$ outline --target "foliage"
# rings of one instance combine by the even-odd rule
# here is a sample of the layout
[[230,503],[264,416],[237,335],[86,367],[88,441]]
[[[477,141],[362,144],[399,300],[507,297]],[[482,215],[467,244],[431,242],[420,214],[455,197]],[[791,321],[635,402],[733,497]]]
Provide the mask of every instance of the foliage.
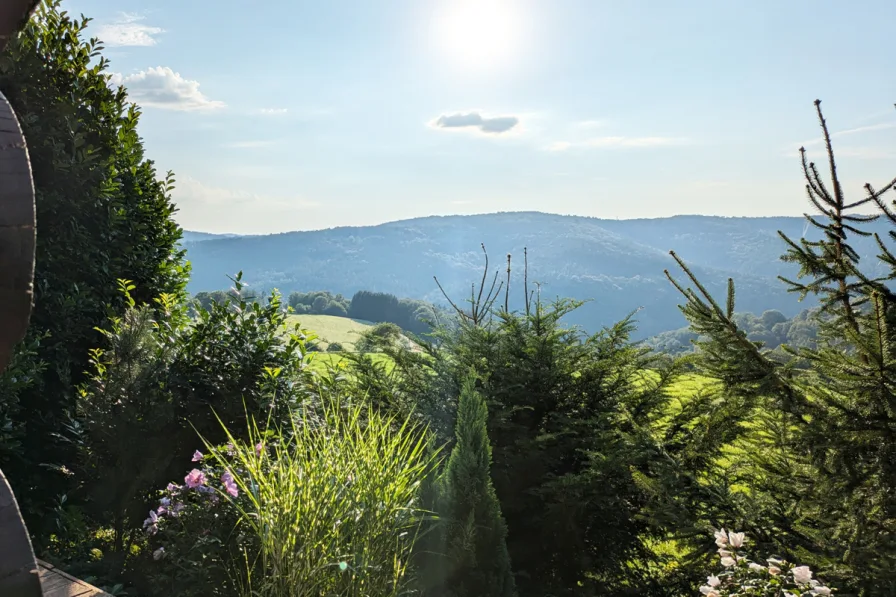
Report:
[[424,301],[404,298],[400,299],[392,294],[366,291],[359,291],[353,295],[349,309],[349,315],[354,318],[381,323],[392,323],[409,333],[418,335],[429,334],[439,317],[439,312],[434,306]]
[[[432,465],[423,430],[413,428],[406,422],[371,411],[360,404],[346,405],[327,397],[319,408],[296,410],[285,426],[264,433],[251,424],[245,442],[228,433],[229,445],[223,449],[204,441],[209,457],[197,452],[193,459],[204,464],[186,474],[184,486],[170,486],[164,498],[165,513],[152,512],[147,522],[159,562],[158,573],[164,585],[158,594],[171,594],[187,569],[197,576],[189,586],[199,594],[307,597],[323,595],[401,595],[410,580],[408,565],[421,520],[417,494]],[[226,509],[220,518],[209,516],[209,509]],[[180,503],[186,504],[175,516],[168,515]],[[221,487],[208,488],[220,479]]]
[[351,302],[340,294],[334,294],[324,291],[304,292],[291,292],[288,298],[288,303],[295,313],[299,314],[328,315],[343,317],[347,317]]
[[487,430],[488,411],[483,398],[476,392],[474,379],[470,377],[465,381],[460,393],[456,426],[456,442],[442,477],[438,511],[442,526],[437,528],[438,543],[433,546],[442,557],[433,558],[435,562],[426,568],[426,584],[439,586],[435,594],[457,597],[472,597],[486,595],[497,597],[510,597],[516,595],[515,584],[506,543],[507,530],[490,476],[491,452]]
[[19,350],[19,366],[29,369],[33,378],[23,386],[18,375],[4,376],[3,410],[11,418],[0,425],[23,431],[14,458],[4,465],[27,516],[29,527],[39,536],[45,529],[42,516],[56,496],[67,489],[69,478],[44,465],[70,465],[72,453],[62,441],[68,415],[75,408],[76,386],[82,382],[88,365],[88,351],[103,340],[94,328],[103,324],[110,314],[121,314],[126,306],[116,284],[117,278],[133,280],[138,289],[133,296],[138,304],[150,304],[158,295],[183,293],[188,272],[178,242],[182,232],[172,218],[175,208],[169,196],[174,180],[170,174],[160,181],[152,161],[145,159],[137,128],[141,110],[129,103],[125,89],[111,85],[108,63],[102,56],[99,41],[84,39],[89,18],[74,19],[60,9],[58,0],[44,0],[21,34],[10,43],[0,59],[0,90],[10,101],[21,122],[28,145],[35,188],[38,227],[36,252],[35,303],[28,337]]
[[[185,305],[163,295],[156,311],[136,304],[131,294],[134,286],[123,282],[123,294],[132,306],[105,331],[108,348],[92,350],[93,375],[81,388],[77,417],[71,424],[72,449],[77,458],[69,470],[80,485],[68,496],[64,514],[82,513],[91,524],[111,530],[112,542],[101,546],[106,556],[91,571],[119,573],[129,568],[131,554],[141,541],[136,531],[144,517],[151,491],[176,475],[192,448],[197,430],[214,442],[224,439],[217,417],[232,428],[249,416],[283,418],[297,404],[313,397],[314,382],[303,358],[307,338],[298,328],[284,338],[283,329],[286,316],[275,294],[265,303],[213,304],[210,312],[200,308],[195,318],[189,318]],[[78,552],[90,547],[91,537],[79,536],[82,527],[58,529],[54,552],[58,558],[78,557]]]
[[648,556],[643,535],[648,529],[639,516],[643,495],[629,470],[642,456],[628,434],[634,433],[633,424],[645,424],[657,409],[648,407],[662,400],[669,375],[647,376],[643,371],[659,365],[645,349],[630,342],[630,319],[590,337],[561,324],[562,318],[581,304],[562,300],[548,305],[524,286],[522,290],[532,299],[521,314],[492,307],[507,296],[502,285],[484,275],[479,294],[474,290],[469,310],[457,307],[457,325],[434,334],[435,343],[418,353],[385,343],[394,364],[391,382],[365,368],[363,358],[352,359],[352,372],[367,395],[400,397],[434,426],[438,434],[454,419],[439,408],[457,408],[455,398],[472,368],[480,380],[476,387],[488,404],[488,433],[493,445],[492,479],[508,529],[507,543],[520,595],[592,595],[643,591],[648,574],[645,566],[630,564]]

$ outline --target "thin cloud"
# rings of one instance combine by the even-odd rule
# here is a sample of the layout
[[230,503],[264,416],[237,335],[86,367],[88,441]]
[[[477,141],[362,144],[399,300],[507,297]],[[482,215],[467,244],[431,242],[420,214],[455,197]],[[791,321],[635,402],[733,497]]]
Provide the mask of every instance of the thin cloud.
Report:
[[487,135],[499,135],[507,133],[516,128],[520,123],[520,119],[515,116],[497,116],[491,117],[483,116],[478,110],[464,113],[444,114],[438,117],[429,124],[434,128],[449,130],[470,130]]
[[648,148],[655,147],[676,146],[688,144],[688,139],[656,136],[643,137],[605,136],[593,138],[578,142],[560,141],[552,143],[545,148],[549,151],[560,152],[575,148]]
[[108,47],[147,47],[156,45],[158,41],[155,37],[165,32],[163,28],[142,24],[144,17],[139,15],[121,12],[119,17],[112,22],[101,24],[97,27],[97,37]]
[[[896,128],[896,122],[885,122],[872,125],[868,125],[831,133],[831,137],[835,138],[863,133]],[[824,139],[820,137],[801,144],[798,146],[805,147],[823,144]]]
[[284,115],[288,113],[288,108],[263,108],[258,111],[259,114],[270,116]]
[[112,75],[110,82],[115,85],[124,85],[128,91],[129,98],[142,106],[181,111],[205,111],[219,109],[225,107],[224,102],[210,99],[200,91],[198,81],[186,79],[168,67],[159,66],[125,76],[118,73]]
[[601,127],[606,125],[606,121],[596,120],[585,120],[576,123],[576,127],[584,129],[592,129]]
[[307,200],[299,197],[263,196],[243,190],[210,186],[203,183],[191,177],[186,177],[177,181],[171,195],[175,202],[180,205],[201,206],[205,208],[216,207],[216,208],[227,207],[249,206],[256,207],[260,205],[270,208],[314,209],[322,206],[319,202]]
[[886,149],[871,147],[843,147],[835,150],[836,156],[841,157],[847,157],[870,160],[885,159],[889,160],[896,159],[896,151]]
[[225,147],[236,149],[248,149],[269,147],[277,143],[276,141],[268,140],[253,140],[249,141],[242,141],[225,144]]

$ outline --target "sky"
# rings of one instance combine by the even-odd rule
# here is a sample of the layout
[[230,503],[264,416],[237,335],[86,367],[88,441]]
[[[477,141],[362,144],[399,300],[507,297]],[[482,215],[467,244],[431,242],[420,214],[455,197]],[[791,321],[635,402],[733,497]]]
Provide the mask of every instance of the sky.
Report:
[[661,217],[682,214],[737,216],[801,215],[807,208],[797,149],[804,144],[811,160],[825,161],[813,100],[822,99],[845,189],[858,199],[866,181],[878,186],[896,176],[896,50],[892,36],[896,5],[892,0],[753,0],[668,2],[640,0],[266,0],[63,0],[62,9],[93,18],[86,32],[103,40],[114,82],[122,84],[143,111],[140,128],[147,152],[161,173],[174,171],[178,222],[188,230],[253,234],[375,224],[420,216],[530,210],[608,218]]

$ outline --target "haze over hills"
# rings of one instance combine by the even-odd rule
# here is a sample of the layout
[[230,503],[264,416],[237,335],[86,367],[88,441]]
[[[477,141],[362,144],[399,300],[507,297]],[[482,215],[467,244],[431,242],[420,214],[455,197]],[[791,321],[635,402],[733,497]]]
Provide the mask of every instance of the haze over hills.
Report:
[[[543,298],[567,297],[591,301],[567,318],[591,332],[619,320],[638,307],[638,338],[681,327],[685,323],[677,307],[683,299],[664,277],[664,268],[683,278],[668,253],[671,248],[686,261],[701,281],[722,301],[729,276],[737,281],[737,311],[758,313],[775,308],[790,317],[815,304],[810,298],[800,304],[777,278],[778,274],[795,277],[795,268],[779,259],[785,246],[776,231],[781,230],[793,239],[817,237],[818,232],[798,217],[732,218],[705,216],[680,216],[654,219],[614,220],[529,212],[429,217],[366,227],[350,227],[259,236],[185,235],[185,243],[193,269],[190,292],[225,289],[230,283],[227,277],[241,270],[245,281],[260,291],[276,288],[282,292],[324,290],[350,295],[359,290],[378,291],[440,303],[445,302],[432,276],[436,276],[453,300],[462,301],[469,296],[470,285],[482,277],[483,258],[480,242],[489,250],[491,272],[501,270],[500,279],[505,278],[506,254],[512,254],[510,308],[523,306],[523,248],[528,248],[530,290],[539,281]],[[862,258],[876,263],[874,240],[863,239],[855,245]]]

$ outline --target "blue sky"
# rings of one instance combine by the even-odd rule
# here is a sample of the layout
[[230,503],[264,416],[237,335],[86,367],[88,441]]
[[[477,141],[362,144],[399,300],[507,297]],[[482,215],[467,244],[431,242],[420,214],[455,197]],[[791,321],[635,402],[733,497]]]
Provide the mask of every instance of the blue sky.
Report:
[[822,98],[846,188],[857,196],[864,182],[879,184],[896,175],[896,84],[892,35],[896,6],[892,0],[685,1],[519,0],[269,0],[263,3],[229,0],[64,0],[62,8],[94,18],[88,31],[104,40],[112,69],[142,107],[141,134],[160,171],[175,170],[180,223],[188,229],[218,232],[260,233],[372,224],[424,215],[526,210],[616,218],[669,216],[674,214],[799,215],[806,209],[797,150],[802,143],[820,161],[823,157],[812,101]]

